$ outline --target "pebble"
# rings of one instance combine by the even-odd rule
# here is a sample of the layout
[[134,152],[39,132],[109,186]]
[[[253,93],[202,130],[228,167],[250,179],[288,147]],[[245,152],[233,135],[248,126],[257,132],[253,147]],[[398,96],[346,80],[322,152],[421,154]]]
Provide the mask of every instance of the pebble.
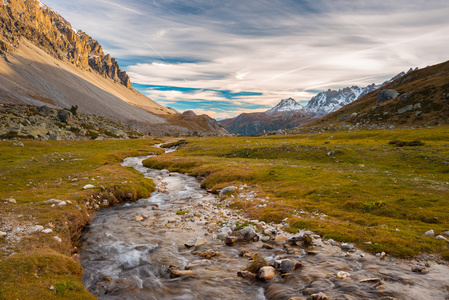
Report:
[[5,236],[8,234],[6,232],[0,231],[0,238]]
[[219,256],[220,254],[220,252],[213,250],[208,250],[204,252],[200,255],[204,258],[207,258],[208,259],[215,256]]
[[351,276],[351,274],[347,272],[343,271],[339,271],[336,275],[338,279],[345,279]]
[[418,273],[425,274],[429,273],[429,271],[426,267],[417,265],[411,267],[411,271],[414,272]]
[[268,266],[260,268],[259,272],[257,276],[260,279],[264,281],[268,281],[272,279],[275,275],[275,269],[271,266]]
[[89,189],[95,188],[95,186],[91,184],[88,184],[83,187],[84,190]]
[[240,271],[236,274],[240,277],[246,279],[251,280],[255,279],[257,275],[251,272],[247,271]]
[[207,243],[207,239],[206,239],[202,237],[196,237],[186,243],[185,245],[187,248],[194,247],[198,247],[203,245]]
[[62,242],[62,239],[60,237],[56,236],[53,237],[53,238],[60,243]]
[[343,242],[340,246],[342,250],[346,251],[350,251],[354,250],[354,245],[352,244],[344,243]]
[[194,271],[188,270],[179,270],[173,269],[170,274],[170,278],[175,278],[183,276],[193,276],[195,275]]
[[42,230],[42,232],[47,234],[52,232],[54,230],[47,228],[49,229],[46,229]]
[[312,294],[311,296],[311,300],[330,300],[330,297],[328,296],[322,292],[316,294]]
[[235,244],[236,241],[237,243],[238,238],[233,236],[228,236],[224,239],[224,243],[229,246],[231,246]]

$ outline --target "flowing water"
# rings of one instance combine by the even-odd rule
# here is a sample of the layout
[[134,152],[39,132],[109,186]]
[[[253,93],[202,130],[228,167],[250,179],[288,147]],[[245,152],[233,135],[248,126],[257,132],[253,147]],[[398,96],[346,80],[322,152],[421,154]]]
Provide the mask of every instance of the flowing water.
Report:
[[[148,169],[142,166],[142,162],[146,157],[126,158],[122,165],[133,167],[156,182],[158,189],[150,198],[101,209],[84,235],[81,261],[84,268],[83,283],[87,289],[100,299],[286,299],[293,297],[305,297],[321,292],[334,299],[449,299],[449,267],[433,262],[403,261],[371,255],[356,249],[343,250],[340,244],[309,233],[313,238],[312,246],[305,247],[299,243],[287,245],[286,239],[291,236],[273,225],[258,222],[255,228],[272,234],[270,241],[266,235],[263,242],[238,242],[232,246],[224,245],[222,238],[245,219],[237,213],[226,208],[226,202],[200,188],[200,184],[195,178],[182,174],[160,170]],[[269,281],[249,280],[238,277],[237,273],[247,266],[253,253],[258,253],[274,266],[284,259],[301,262],[304,267],[282,274],[278,271],[275,277]],[[219,255],[207,259],[200,256],[207,250],[219,251]],[[189,270],[178,278],[175,272],[179,270]],[[413,267],[424,271],[412,272]],[[242,186],[239,191],[246,193]]]

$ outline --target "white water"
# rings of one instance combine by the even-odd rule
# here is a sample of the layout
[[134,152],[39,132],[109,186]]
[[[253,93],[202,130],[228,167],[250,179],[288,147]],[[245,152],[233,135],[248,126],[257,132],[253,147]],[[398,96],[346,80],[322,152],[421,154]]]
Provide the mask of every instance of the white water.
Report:
[[[449,267],[430,262],[428,275],[411,272],[411,266],[418,263],[391,259],[381,260],[376,256],[357,251],[350,253],[341,250],[338,243],[315,237],[313,249],[298,248],[297,254],[287,254],[282,242],[274,243],[275,249],[263,249],[263,242],[241,243],[231,247],[226,246],[213,235],[220,229],[216,221],[231,223],[243,218],[230,211],[216,207],[222,203],[203,189],[195,178],[181,174],[144,168],[141,163],[144,157],[126,159],[123,166],[132,166],[150,178],[160,187],[168,189],[168,194],[155,192],[150,198],[102,209],[96,215],[91,226],[84,236],[82,263],[84,268],[83,281],[86,288],[101,299],[288,299],[293,296],[304,297],[314,293],[323,292],[333,299],[398,299],[449,299]],[[283,277],[279,275],[269,282],[249,281],[237,277],[237,272],[244,269],[250,259],[238,255],[241,247],[253,252],[258,252],[270,262],[285,258],[294,259],[303,263],[305,267]],[[171,279],[169,268],[175,266],[182,269],[191,262],[203,262],[203,266],[193,268],[196,275]],[[187,248],[183,245],[196,236],[207,238],[207,243],[200,247]],[[198,254],[210,249],[220,251],[220,256],[204,261]],[[349,272],[351,276],[345,279],[337,279],[336,274],[341,271]],[[369,278],[383,279],[380,283],[359,281]],[[176,215],[177,210],[189,210],[190,214],[186,216]],[[145,216],[144,220],[138,222],[135,216]],[[316,255],[305,254],[310,250],[315,250]]]

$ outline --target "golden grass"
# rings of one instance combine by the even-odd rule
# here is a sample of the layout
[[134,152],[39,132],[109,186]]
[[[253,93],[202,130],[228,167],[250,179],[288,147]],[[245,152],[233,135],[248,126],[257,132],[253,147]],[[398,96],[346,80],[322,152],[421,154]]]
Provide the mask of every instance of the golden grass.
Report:
[[[449,181],[449,128],[442,127],[431,129],[383,131],[345,132],[286,136],[207,138],[188,139],[188,143],[177,152],[145,160],[145,166],[170,169],[204,177],[203,186],[216,191],[226,186],[247,184],[259,193],[258,199],[250,201],[237,197],[234,206],[244,211],[249,217],[271,222],[279,222],[288,216],[291,230],[309,228],[326,237],[342,241],[350,241],[371,252],[385,251],[397,257],[412,257],[422,252],[433,253],[447,253],[447,242],[424,236],[427,230],[432,229],[439,234],[449,229],[448,201]],[[393,140],[410,141],[421,140],[425,145],[399,147],[388,143]],[[261,198],[270,197],[267,207],[258,207]],[[298,213],[302,208],[307,214]]]
[[[24,140],[25,147],[12,146],[12,142],[0,142],[0,200],[2,198],[0,216],[5,224],[16,222],[20,225],[40,225],[52,228],[53,234],[35,233],[23,237],[20,242],[13,243],[5,238],[0,238],[0,299],[95,299],[92,295],[83,288],[81,281],[82,268],[71,256],[77,252],[78,241],[83,227],[90,222],[93,215],[92,204],[96,199],[108,199],[111,204],[123,201],[133,201],[143,197],[148,197],[155,187],[154,183],[133,169],[120,166],[120,162],[126,157],[146,155],[150,152],[163,152],[151,146],[157,142],[153,140],[94,141],[55,141],[41,142]],[[52,207],[42,202],[51,199],[70,200],[72,204]],[[87,184],[93,184],[96,188],[89,190],[81,189]],[[14,198],[17,203],[4,203],[8,197]],[[62,242],[55,241],[54,235],[60,237]]]

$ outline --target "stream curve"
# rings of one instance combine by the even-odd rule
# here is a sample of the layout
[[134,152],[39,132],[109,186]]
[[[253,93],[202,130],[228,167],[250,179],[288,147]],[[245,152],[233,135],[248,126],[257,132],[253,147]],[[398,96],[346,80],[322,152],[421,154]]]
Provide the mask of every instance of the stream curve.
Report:
[[[293,235],[284,232],[275,225],[252,220],[254,231],[258,231],[259,241],[240,241],[230,246],[224,244],[223,240],[237,225],[248,221],[236,212],[227,208],[226,201],[201,189],[200,184],[196,178],[184,174],[142,167],[142,161],[148,157],[133,157],[125,159],[122,165],[133,167],[155,182],[158,190],[149,198],[102,209],[96,213],[92,223],[84,234],[81,261],[84,268],[83,284],[89,291],[100,299],[251,299],[289,299],[293,297],[329,297],[316,299],[449,299],[449,267],[430,261],[406,261],[372,255],[347,245],[323,239],[311,232],[303,231],[294,236],[303,238],[306,233],[313,239],[311,246],[291,239]],[[256,252],[278,269],[272,280],[244,279],[237,276],[238,272],[244,270]],[[294,261],[301,264],[301,268],[284,272],[279,271],[282,260]],[[243,186],[238,188],[239,193],[253,194]],[[215,253],[210,257],[204,253]]]

